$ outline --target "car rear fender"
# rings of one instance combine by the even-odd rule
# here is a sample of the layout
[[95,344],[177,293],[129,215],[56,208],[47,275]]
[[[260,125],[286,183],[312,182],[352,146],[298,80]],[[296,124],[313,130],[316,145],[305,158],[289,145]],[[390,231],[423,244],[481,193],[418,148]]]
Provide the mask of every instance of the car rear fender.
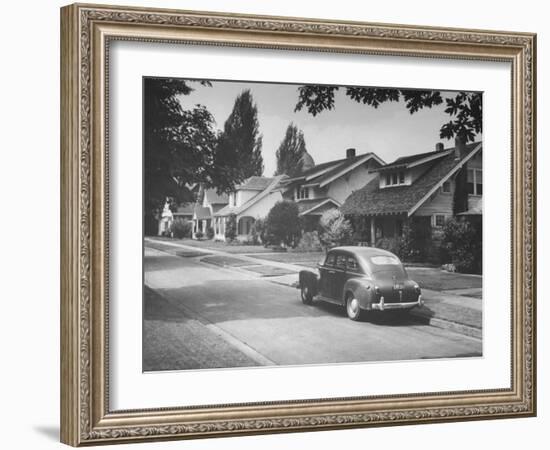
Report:
[[310,292],[313,296],[317,295],[318,291],[319,281],[319,275],[314,272],[305,270],[301,270],[299,274],[299,286],[300,290],[304,285],[308,287]]
[[345,300],[348,293],[352,293],[355,298],[359,300],[360,306],[363,309],[368,309],[373,300],[375,294],[374,289],[374,285],[369,280],[360,278],[352,278],[347,281],[344,286],[343,292],[342,301],[345,305]]

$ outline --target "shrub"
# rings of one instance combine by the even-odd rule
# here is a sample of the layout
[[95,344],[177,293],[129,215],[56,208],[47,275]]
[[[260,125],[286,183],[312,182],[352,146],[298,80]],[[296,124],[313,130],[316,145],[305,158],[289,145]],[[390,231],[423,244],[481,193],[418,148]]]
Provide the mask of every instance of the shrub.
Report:
[[235,214],[231,214],[227,217],[225,227],[225,237],[227,241],[231,242],[235,240],[237,233],[237,229],[236,216]]
[[381,238],[376,241],[375,247],[383,249],[395,254],[400,258],[403,258],[402,253],[402,245],[403,239],[399,237],[395,238]]
[[201,240],[202,239],[204,235],[202,231],[201,232],[200,230],[195,233],[195,238],[199,240]]
[[318,251],[322,250],[322,246],[320,241],[319,236],[317,231],[310,232],[304,232],[296,248],[299,251],[307,252],[312,251]]
[[212,239],[214,238],[214,228],[210,226],[211,227],[207,227],[206,233],[207,239],[211,240]]
[[405,261],[421,261],[425,259],[428,252],[429,243],[431,242],[431,228],[413,219],[403,226],[403,234],[399,243],[398,256]]
[[319,223],[319,238],[322,245],[326,248],[330,248],[336,246],[343,245],[351,242],[353,231],[351,224],[338,209],[332,209],[325,212],[321,217]]
[[177,218],[172,221],[170,231],[173,237],[180,239],[184,238],[191,237],[192,231],[192,223],[189,221],[181,218]]
[[481,273],[481,232],[474,227],[471,223],[463,219],[452,218],[447,221],[444,227],[443,232],[442,248],[448,260],[444,262],[452,263],[458,272],[473,273]]
[[260,218],[255,220],[252,226],[249,234],[246,240],[247,244],[252,245],[258,245],[265,241],[265,221]]
[[298,207],[295,202],[284,200],[276,203],[269,212],[265,222],[265,244],[272,245],[282,245],[295,247],[300,237],[301,233]]

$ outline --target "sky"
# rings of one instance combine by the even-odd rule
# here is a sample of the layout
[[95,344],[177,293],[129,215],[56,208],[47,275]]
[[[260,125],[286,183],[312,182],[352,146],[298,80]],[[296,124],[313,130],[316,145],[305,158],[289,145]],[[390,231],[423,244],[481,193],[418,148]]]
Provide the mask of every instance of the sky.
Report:
[[[377,109],[356,102],[345,96],[343,88],[336,92],[334,110],[320,112],[316,117],[310,114],[304,109],[298,112],[293,111],[298,99],[298,84],[261,83],[253,82],[212,81],[212,87],[203,86],[198,83],[188,83],[195,89],[190,95],[179,96],[183,109],[189,109],[198,104],[204,105],[213,115],[218,129],[222,129],[225,121],[231,113],[235,99],[242,91],[249,89],[257,106],[260,132],[263,136],[262,154],[264,161],[264,176],[272,176],[276,168],[276,151],[284,137],[288,125],[292,122],[303,131],[307,150],[317,164],[332,160],[344,158],[347,148],[355,148],[357,155],[374,152],[383,160],[388,163],[402,156],[433,151],[437,142],[443,142],[445,147],[454,147],[454,141],[439,139],[440,126],[451,119],[444,111],[445,103],[410,114],[402,101],[381,104]],[[442,97],[455,95],[451,92],[442,92]]]

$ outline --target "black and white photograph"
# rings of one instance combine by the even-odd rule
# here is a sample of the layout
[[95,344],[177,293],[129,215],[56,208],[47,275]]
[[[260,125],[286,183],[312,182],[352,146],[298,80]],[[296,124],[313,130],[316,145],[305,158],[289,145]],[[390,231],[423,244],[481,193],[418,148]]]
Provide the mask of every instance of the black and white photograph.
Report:
[[206,79],[143,77],[143,372],[313,365],[483,357],[483,229],[483,92],[406,87],[322,85]]

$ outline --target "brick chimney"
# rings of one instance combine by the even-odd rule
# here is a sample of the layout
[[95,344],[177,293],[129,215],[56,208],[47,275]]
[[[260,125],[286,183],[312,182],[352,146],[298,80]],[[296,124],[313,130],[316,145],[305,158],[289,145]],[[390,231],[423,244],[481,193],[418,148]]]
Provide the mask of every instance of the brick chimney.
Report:
[[348,148],[346,151],[346,158],[349,159],[354,158],[356,155],[356,149],[354,148]]
[[438,142],[437,144],[436,142],[435,149],[437,151],[443,151],[444,149],[444,144],[442,142]]
[[457,160],[461,159],[465,152],[465,142],[464,138],[460,137],[457,135],[455,138],[455,146],[454,150],[455,156],[455,160]]

